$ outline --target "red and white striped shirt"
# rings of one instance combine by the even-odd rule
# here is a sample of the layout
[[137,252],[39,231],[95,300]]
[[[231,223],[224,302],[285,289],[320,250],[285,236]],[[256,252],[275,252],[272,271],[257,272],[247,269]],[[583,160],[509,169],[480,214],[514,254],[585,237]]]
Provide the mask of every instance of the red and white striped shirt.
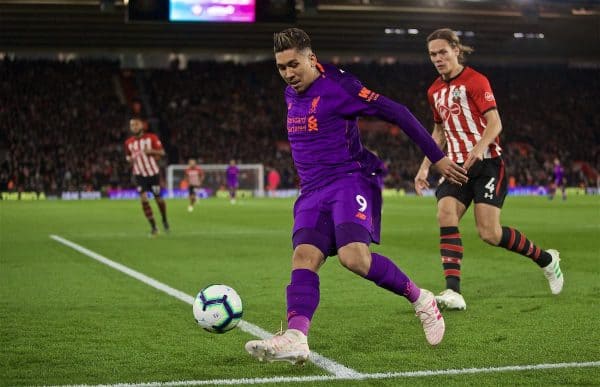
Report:
[[200,167],[196,166],[192,167],[188,167],[185,171],[185,175],[189,185],[196,187],[199,187],[204,177],[204,172]]
[[132,161],[133,175],[150,176],[159,174],[160,172],[158,164],[154,157],[145,153],[144,150],[163,150],[162,143],[156,135],[151,133],[144,133],[141,137],[133,136],[129,138],[125,141],[125,151],[127,156],[131,158]]
[[[439,76],[428,89],[428,100],[433,113],[435,123],[443,125],[447,144],[447,153],[449,158],[455,162],[462,163],[466,161],[468,154],[481,138],[487,124],[484,114],[489,111],[496,108],[496,102],[488,79],[482,74],[466,66],[461,73],[451,80],[445,81]],[[484,154],[484,158],[492,158],[497,157],[501,154],[502,150],[499,144],[499,138],[496,138],[490,145]]]

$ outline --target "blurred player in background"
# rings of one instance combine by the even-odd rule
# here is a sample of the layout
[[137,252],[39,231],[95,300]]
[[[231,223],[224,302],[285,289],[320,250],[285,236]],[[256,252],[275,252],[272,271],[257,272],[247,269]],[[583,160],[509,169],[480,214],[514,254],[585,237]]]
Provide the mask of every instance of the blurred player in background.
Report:
[[561,189],[562,197],[563,202],[567,198],[566,193],[564,170],[558,158],[555,157],[553,167],[553,180],[552,180],[549,192],[549,199],[552,200],[556,192],[559,188]]
[[340,263],[351,271],[385,289],[404,297],[410,302],[421,322],[428,342],[434,346],[442,340],[445,329],[444,320],[439,312],[433,295],[430,291],[420,288],[388,258],[369,250],[370,242],[379,243],[382,196],[381,190],[385,167],[380,159],[361,145],[358,123],[358,116],[376,116],[400,126],[432,161],[439,172],[449,180],[459,184],[467,182],[466,171],[448,159],[438,147],[426,130],[405,107],[364,87],[355,77],[332,66],[321,66],[312,50],[309,36],[301,29],[291,28],[274,35],[274,47],[277,70],[288,85],[285,91],[285,99],[288,107],[287,128],[294,163],[301,181],[301,193],[294,206],[293,248],[291,282],[287,288],[287,306],[288,328],[286,332],[266,340],[254,340],[246,343],[246,350],[259,360],[305,362],[309,355],[307,337],[312,318],[320,299],[320,281],[317,272],[328,256],[338,255]]
[[189,159],[188,166],[185,171],[185,178],[188,184],[188,195],[190,204],[188,206],[188,212],[192,212],[197,199],[196,189],[201,188],[205,176],[204,172],[196,163],[196,159]]
[[274,197],[275,193],[279,186],[281,181],[281,177],[278,171],[273,167],[268,167],[267,170],[268,170],[267,177],[267,192],[269,197]]
[[231,205],[236,203],[236,195],[239,183],[238,180],[239,170],[234,159],[231,159],[228,167],[226,171],[227,188],[229,192]]
[[[472,48],[462,45],[457,35],[450,29],[440,29],[432,33],[427,39],[430,58],[440,75],[427,91],[435,123],[432,136],[442,150],[447,147],[447,153],[450,158],[468,170],[469,182],[461,187],[445,179],[438,187],[436,193],[438,204],[437,216],[440,228],[440,251],[447,289],[436,297],[440,307],[462,310],[466,308],[466,303],[460,292],[461,262],[463,257],[463,247],[458,225],[470,204],[474,202],[474,212],[476,224],[481,239],[491,245],[505,248],[530,258],[540,267],[548,280],[552,294],[561,293],[564,279],[559,266],[559,252],[555,250],[542,250],[517,229],[500,225],[500,214],[507,191],[504,163],[498,138],[502,127],[494,96],[488,80],[485,76],[464,65],[465,55],[472,52]],[[427,178],[431,161],[424,159],[415,178],[415,188],[418,195],[429,186]]]
[[160,170],[157,162],[165,153],[161,142],[155,134],[149,133],[144,130],[144,122],[138,118],[132,118],[129,123],[130,130],[133,135],[125,141],[125,147],[126,159],[132,165],[132,169],[139,193],[143,211],[151,226],[151,237],[158,236],[158,231],[151,207],[147,195],[148,191],[152,192],[161,214],[164,231],[169,232],[169,226],[166,213],[166,204],[161,195],[160,176]]

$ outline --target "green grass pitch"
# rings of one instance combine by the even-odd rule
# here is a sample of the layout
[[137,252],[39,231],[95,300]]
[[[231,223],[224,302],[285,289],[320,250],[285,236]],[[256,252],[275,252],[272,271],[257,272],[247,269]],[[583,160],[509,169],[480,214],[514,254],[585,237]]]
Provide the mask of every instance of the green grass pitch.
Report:
[[[251,359],[242,346],[253,337],[238,328],[222,336],[201,330],[192,319],[191,306],[49,238],[55,234],[192,296],[210,283],[225,283],[236,289],[244,301],[244,320],[275,333],[285,319],[285,288],[289,281],[291,249],[292,199],[248,199],[231,206],[226,199],[201,200],[192,213],[188,213],[186,200],[167,200],[171,232],[152,240],[138,201],[76,201],[0,202],[0,385],[106,384],[256,378],[301,377],[330,375],[310,362],[302,368],[283,363],[264,364]],[[462,289],[469,308],[463,312],[445,312],[446,336],[438,348],[428,346],[417,318],[406,300],[385,291],[343,269],[334,256],[321,269],[321,304],[315,315],[309,341],[312,351],[363,374],[600,361],[600,197],[572,197],[565,202],[537,197],[508,197],[501,222],[519,229],[543,248],[557,248],[561,253],[565,287],[561,295],[552,297],[542,272],[528,259],[502,249],[490,247],[478,239],[471,209],[461,223],[464,251]],[[438,250],[438,236],[434,198],[387,198],[384,205],[382,244],[372,249],[393,259],[418,285],[438,293],[444,284]],[[588,367],[378,379],[296,382],[288,385],[447,385],[600,384],[600,366]]]

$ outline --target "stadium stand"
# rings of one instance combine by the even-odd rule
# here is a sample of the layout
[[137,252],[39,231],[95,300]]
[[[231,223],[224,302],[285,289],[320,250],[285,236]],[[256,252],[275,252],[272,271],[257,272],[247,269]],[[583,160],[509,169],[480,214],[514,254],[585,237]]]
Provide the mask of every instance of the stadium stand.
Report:
[[[271,61],[240,64],[229,62],[190,62],[186,69],[126,70],[134,80],[125,77],[117,62],[92,60],[62,62],[42,60],[12,60],[5,58],[0,64],[1,83],[0,104],[0,191],[36,191],[51,194],[74,190],[105,190],[109,188],[133,186],[121,143],[128,136],[127,120],[138,101],[131,101],[132,87],[142,90],[143,108],[167,148],[169,163],[182,163],[192,156],[205,163],[226,163],[232,156],[244,163],[263,163],[281,171],[282,188],[294,187],[296,181],[285,141],[285,106],[281,97],[284,86]],[[595,185],[600,164],[600,114],[594,106],[599,97],[600,81],[597,69],[580,69],[559,65],[527,67],[476,65],[478,70],[488,75],[493,84],[504,127],[502,143],[508,156],[508,174],[517,185],[546,185],[550,177],[553,157],[559,157],[566,166],[568,185]],[[436,75],[429,64],[381,64],[373,62],[339,65],[357,76],[371,88],[406,104],[428,128],[432,127],[431,115],[426,99],[426,90]],[[386,180],[387,187],[409,189],[423,154],[398,129],[380,121],[364,120],[361,125],[365,145],[378,152],[388,165],[390,173]]]

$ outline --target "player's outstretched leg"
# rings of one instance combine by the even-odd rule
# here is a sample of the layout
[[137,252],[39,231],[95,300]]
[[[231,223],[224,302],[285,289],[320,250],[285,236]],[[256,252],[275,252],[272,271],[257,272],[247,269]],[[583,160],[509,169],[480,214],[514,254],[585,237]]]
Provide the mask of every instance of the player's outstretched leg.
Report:
[[281,332],[269,339],[261,340],[253,340],[246,343],[245,348],[248,353],[260,361],[286,361],[295,364],[304,364],[308,359],[310,352],[307,341],[307,336],[299,330],[289,328],[286,332]]
[[559,294],[562,290],[564,282],[564,277],[561,271],[559,263],[560,261],[559,252],[555,250],[544,250],[538,247],[521,232],[513,228],[502,226],[502,236],[498,246],[503,247],[507,249],[520,254],[529,258],[533,261],[541,268],[549,282],[552,294]]
[[548,249],[547,253],[551,255],[552,259],[550,263],[546,266],[542,268],[543,272],[549,283],[552,294],[559,294],[562,290],[564,282],[564,278],[559,264],[560,260],[559,251],[552,249]]
[[366,278],[383,288],[403,296],[409,300],[415,309],[416,314],[421,321],[427,341],[432,345],[436,345],[440,343],[444,335],[445,329],[445,322],[437,306],[436,300],[431,292],[425,289],[420,288],[388,258],[376,253],[371,253],[372,259],[370,268]]

